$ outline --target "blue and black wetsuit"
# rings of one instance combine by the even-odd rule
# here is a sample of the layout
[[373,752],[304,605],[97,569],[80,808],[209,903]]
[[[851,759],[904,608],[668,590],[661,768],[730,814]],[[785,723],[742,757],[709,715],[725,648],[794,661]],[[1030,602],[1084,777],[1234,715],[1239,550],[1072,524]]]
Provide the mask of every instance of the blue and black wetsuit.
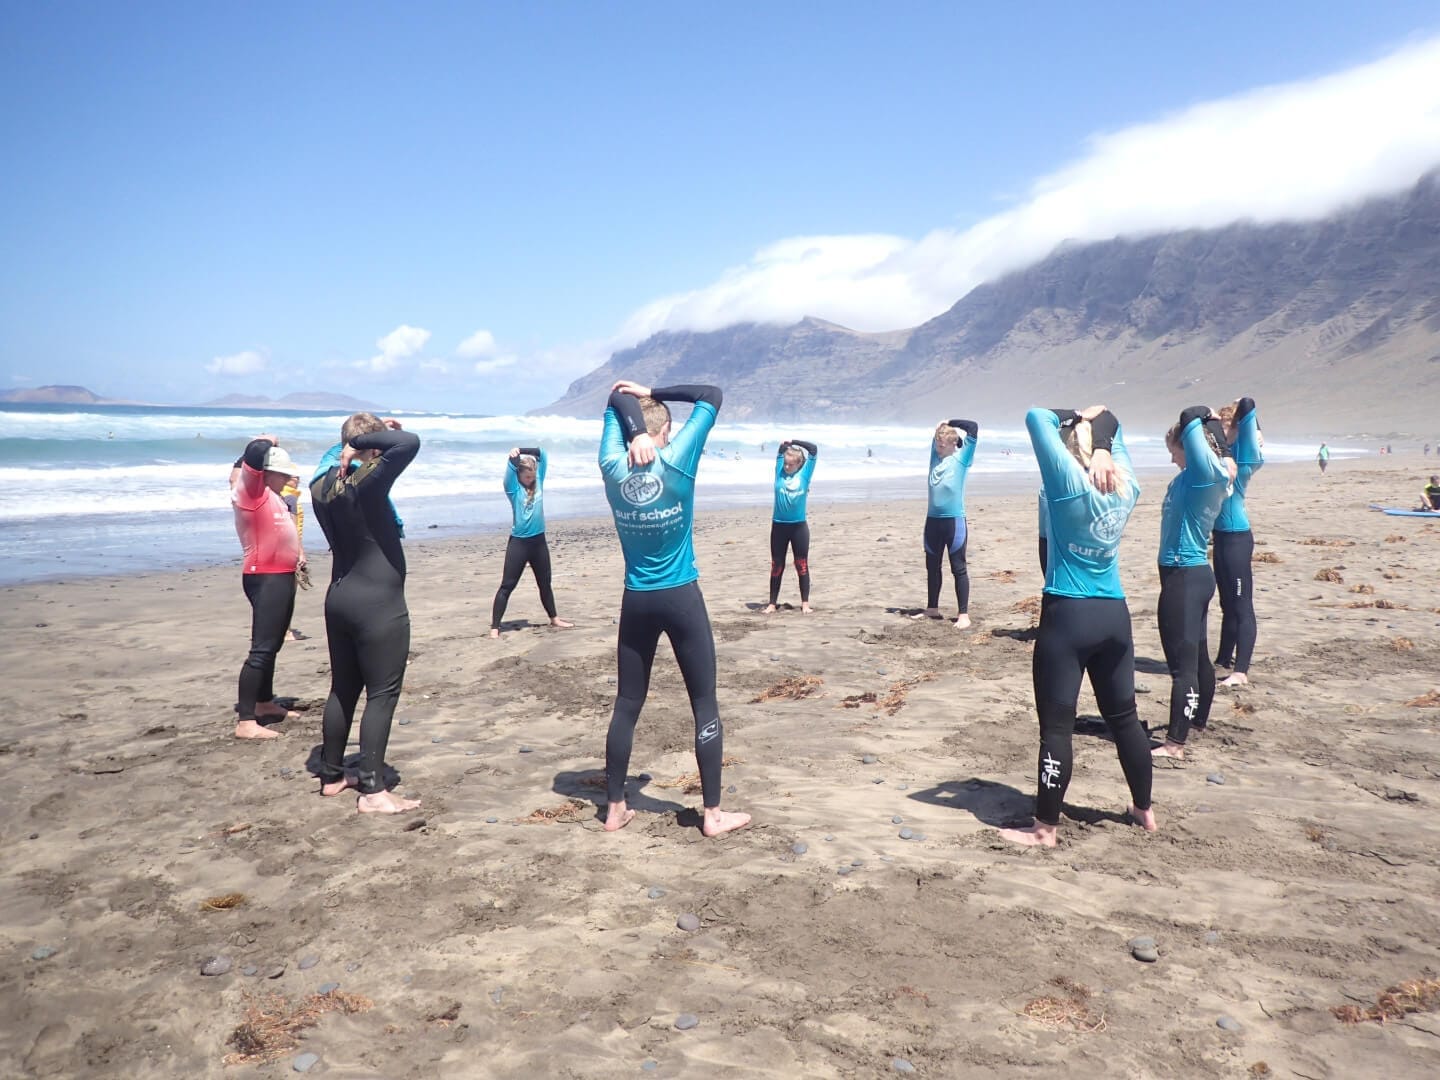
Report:
[[507,545],[501,584],[492,603],[492,629],[499,629],[510,597],[527,565],[532,568],[544,610],[552,620],[558,615],[552,588],[552,569],[545,532],[543,505],[543,487],[548,461],[540,448],[520,448],[520,455],[529,455],[537,460],[534,488],[527,489],[519,482],[516,459],[507,459],[503,488],[512,505],[512,529]]
[[1255,401],[1247,397],[1238,401],[1232,423],[1235,434],[1230,449],[1237,466],[1232,492],[1224,501],[1213,530],[1213,566],[1222,615],[1216,665],[1233,668],[1236,673],[1248,673],[1257,634],[1254,606],[1252,565],[1254,542],[1246,507],[1248,483],[1264,464]]
[[[1228,492],[1229,475],[1222,457],[1215,452],[1207,435],[1208,407],[1196,405],[1182,412],[1180,438],[1185,455],[1186,465],[1168,486],[1162,510],[1159,567],[1161,589],[1157,614],[1162,645],[1172,681],[1167,740],[1183,746],[1191,727],[1205,728],[1214,695],[1214,669],[1208,652],[1207,607],[1215,591],[1215,579],[1207,561],[1207,541]],[[1219,433],[1219,445],[1224,446],[1223,431]]]
[[932,442],[929,467],[927,516],[923,533],[927,575],[927,609],[938,609],[942,578],[942,559],[948,553],[960,615],[968,614],[969,586],[966,552],[968,536],[964,499],[966,477],[974,459],[978,434],[978,423],[969,420],[953,419],[946,422],[962,433],[954,454],[942,457]]
[[655,653],[661,633],[669,638],[686,686],[695,724],[695,749],[705,808],[720,806],[723,736],[716,692],[716,656],[713,634],[698,580],[693,548],[694,487],[699,460],[723,399],[719,387],[696,385],[652,389],[655,400],[693,402],[693,412],[649,466],[631,468],[627,458],[629,441],[646,430],[642,409],[634,396],[612,392],[604,420],[598,460],[627,568],[617,642],[617,694],[606,742],[607,797],[612,804],[623,801],[635,727],[647,695]]
[[380,450],[380,456],[343,476],[337,464],[311,482],[312,507],[332,551],[332,577],[324,603],[332,682],[323,717],[323,750],[317,772],[324,783],[344,779],[343,758],[361,689],[365,689],[366,702],[361,721],[358,789],[364,795],[385,790],[382,772],[393,716],[403,685],[410,640],[410,621],[404,593],[406,566],[399,526],[389,497],[392,485],[418,454],[420,439],[411,432],[390,429],[358,435],[351,444],[357,451]]
[[1100,494],[1062,440],[1062,426],[1075,423],[1078,415],[1070,410],[1031,409],[1025,421],[1043,477],[1049,545],[1041,615],[1032,662],[1033,685],[1041,732],[1035,816],[1038,822],[1057,826],[1073,766],[1072,737],[1081,682],[1087,673],[1101,713],[1112,734],[1135,808],[1150,809],[1152,770],[1147,734],[1138,719],[1134,685],[1134,652],[1130,614],[1119,578],[1118,555],[1123,532],[1140,492],[1117,420],[1107,410],[1091,421],[1093,448],[1109,451],[1124,480],[1118,492]]
[[[786,564],[787,547],[792,549],[802,603],[808,602],[810,590],[808,559],[810,539],[807,517],[807,503],[810,481],[815,469],[818,453],[816,444],[800,440],[786,440],[777,447],[774,501],[770,547],[772,557],[769,588],[769,604],[776,605]],[[806,460],[794,474],[785,473],[785,451],[792,446],[800,448],[806,452]]]

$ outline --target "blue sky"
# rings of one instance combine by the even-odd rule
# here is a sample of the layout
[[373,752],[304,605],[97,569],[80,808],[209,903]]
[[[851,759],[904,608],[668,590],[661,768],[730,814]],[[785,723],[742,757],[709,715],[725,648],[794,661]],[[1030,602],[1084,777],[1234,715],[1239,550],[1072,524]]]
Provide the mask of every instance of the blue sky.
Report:
[[555,399],[569,380],[654,330],[813,314],[867,330],[909,326],[940,312],[981,279],[1042,255],[1061,238],[1326,212],[1352,198],[1409,184],[1440,152],[1440,103],[1416,79],[1440,53],[1440,10],[1432,3],[1252,3],[809,4],[539,3],[13,3],[0,6],[0,238],[0,389],[61,381],[111,396],[188,404],[228,393],[336,389],[398,407],[520,412]]

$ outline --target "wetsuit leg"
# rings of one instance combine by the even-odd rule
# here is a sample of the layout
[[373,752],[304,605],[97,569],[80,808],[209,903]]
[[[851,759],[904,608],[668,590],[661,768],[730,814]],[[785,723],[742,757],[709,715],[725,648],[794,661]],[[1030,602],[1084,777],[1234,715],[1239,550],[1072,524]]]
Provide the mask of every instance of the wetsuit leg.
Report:
[[[1257,632],[1253,591],[1253,533],[1247,530],[1242,532],[1215,533],[1217,590],[1223,615],[1218,655],[1228,662],[1233,648],[1233,671],[1247,674],[1252,658]],[[1223,545],[1225,576],[1220,578],[1221,553]],[[1231,635],[1227,643],[1227,630]]]
[[769,586],[769,602],[773,607],[777,602],[786,563],[786,553],[789,540],[789,533],[785,525],[779,522],[772,522],[770,541],[771,562]]
[[796,570],[799,584],[800,596],[802,603],[808,602],[810,593],[810,576],[808,562],[808,556],[810,541],[810,532],[807,521],[793,525],[791,542]]
[[394,714],[403,686],[410,645],[411,624],[403,593],[388,588],[373,590],[357,636],[357,652],[366,690],[366,702],[361,718],[358,788],[362,794],[374,794],[385,790],[383,767]]
[[968,614],[970,587],[966,555],[968,540],[968,526],[965,518],[955,519],[954,534],[949,547],[949,557],[959,610],[959,614]]
[[1231,534],[1215,530],[1212,534],[1212,558],[1218,596],[1221,610],[1221,626],[1216,656],[1214,662],[1215,666],[1232,667],[1236,640],[1236,619],[1232,597],[1230,555],[1227,539]]
[[511,535],[507,544],[501,584],[495,595],[492,607],[492,629],[499,629],[510,597],[522,574],[527,561],[527,548],[525,540]]
[[1213,574],[1207,566],[1160,567],[1161,590],[1157,613],[1162,646],[1172,680],[1167,737],[1171,742],[1183,745],[1193,724],[1201,724],[1207,719],[1214,688],[1214,671],[1207,650],[1205,619],[1209,601],[1215,589]]
[[1032,659],[1032,680],[1041,736],[1037,767],[1037,787],[1034,816],[1037,822],[1058,826],[1064,797],[1070,780],[1073,766],[1073,733],[1077,702],[1083,675],[1083,664],[1077,635],[1084,623],[1077,619],[1074,599],[1045,594]]
[[721,777],[723,758],[723,728],[719,714],[716,686],[716,653],[712,628],[698,583],[692,583],[664,591],[666,633],[669,638],[685,683],[695,724],[695,753],[701,780],[703,805],[707,808],[719,807],[721,800]]
[[252,625],[250,650],[240,672],[238,690],[238,720],[254,720],[256,703],[269,703],[273,698],[273,678],[277,654],[283,644],[293,612],[296,586],[294,573],[282,574],[243,574],[243,588],[252,608]]
[[354,630],[351,620],[341,604],[334,602],[336,587],[332,584],[326,598],[325,617],[331,676],[331,686],[322,717],[322,753],[317,772],[323,782],[332,783],[344,779],[343,760],[353,721],[354,713],[364,682]]
[[606,768],[607,798],[611,803],[624,801],[624,787],[633,745],[634,730],[647,695],[653,661],[662,627],[661,621],[652,611],[653,593],[626,589],[623,597],[617,641],[617,692],[606,742]]
[[927,517],[924,529],[924,547],[926,558],[927,584],[927,609],[938,609],[942,577],[942,559],[945,552],[949,551],[955,534],[955,519],[947,518]]
[[1143,811],[1151,808],[1153,766],[1148,735],[1138,718],[1134,682],[1134,651],[1131,617],[1124,599],[1093,598],[1081,601],[1090,607],[1088,614],[1101,636],[1085,667],[1099,708],[1111,733],[1135,808]]
[[548,616],[553,619],[558,615],[552,587],[552,567],[546,538],[543,533],[527,540],[529,551],[528,559],[535,577],[542,605]]

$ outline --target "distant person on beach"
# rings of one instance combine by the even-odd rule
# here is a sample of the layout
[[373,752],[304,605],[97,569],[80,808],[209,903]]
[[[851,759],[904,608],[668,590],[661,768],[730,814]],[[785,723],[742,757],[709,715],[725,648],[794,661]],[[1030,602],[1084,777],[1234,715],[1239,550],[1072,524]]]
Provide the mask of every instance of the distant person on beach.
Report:
[[288,720],[298,716],[274,701],[273,681],[277,656],[286,636],[295,604],[297,568],[304,564],[296,523],[279,494],[298,469],[273,435],[259,435],[248,444],[233,475],[231,495],[237,534],[244,550],[243,587],[252,608],[251,648],[239,676],[236,738],[270,739],[279,735],[259,721],[267,719]]
[[810,577],[808,561],[810,538],[807,516],[808,489],[817,462],[818,448],[814,443],[796,439],[782,441],[777,448],[772,523],[770,538],[771,561],[768,604],[764,613],[774,613],[786,564],[787,548],[793,552],[803,613],[809,614]]
[[[420,439],[392,419],[382,420],[369,413],[355,413],[342,425],[340,459],[311,482],[312,507],[332,551],[332,578],[324,601],[332,683],[322,719],[323,748],[318,770],[323,796],[337,796],[350,787],[358,788],[357,811],[368,813],[396,813],[416,808],[420,801],[400,798],[386,789],[383,769],[393,716],[403,685],[410,644],[410,620],[404,592],[406,567],[399,524],[389,497],[393,484],[419,453]],[[344,770],[344,755],[361,689],[367,698],[361,721],[359,769],[353,775]]]
[[1435,511],[1440,511],[1440,475],[1432,474],[1429,478],[1429,482],[1422,490],[1420,509]]
[[1033,687],[1041,734],[1034,819],[1030,827],[999,830],[1003,838],[1026,845],[1055,846],[1064,797],[1072,775],[1074,724],[1082,681],[1087,673],[1101,713],[1111,733],[1131,795],[1129,818],[1149,832],[1158,828],[1151,805],[1152,769],[1148,737],[1138,718],[1134,681],[1134,653],[1131,618],[1119,577],[1118,556],[1123,532],[1140,492],[1116,417],[1098,404],[1082,411],[1031,409],[1025,420],[1042,474],[1051,547],[1032,662]]
[[[695,564],[692,533],[695,480],[701,453],[723,400],[720,388],[709,385],[685,385],[654,389],[624,380],[613,385],[604,418],[599,463],[625,562],[625,583],[617,638],[617,693],[606,742],[606,781],[608,804],[605,831],[618,831],[633,819],[635,812],[626,805],[625,786],[636,724],[647,696],[655,653],[661,633],[668,637],[685,683],[695,724],[695,750],[704,803],[702,833],[711,837],[747,826],[751,815],[721,810],[723,734],[717,699],[715,643]],[[667,400],[693,403],[689,418],[673,436]]]
[[1215,688],[1214,668],[1208,652],[1208,606],[1216,589],[1215,576],[1207,561],[1207,544],[1235,473],[1235,463],[1228,457],[1223,425],[1206,405],[1188,407],[1166,435],[1166,445],[1180,471],[1167,488],[1161,516],[1161,540],[1158,560],[1161,588],[1157,613],[1161,642],[1171,679],[1169,722],[1164,742],[1153,749],[1154,755],[1182,759],[1190,729],[1201,730],[1207,725]]
[[503,487],[512,505],[512,529],[507,545],[501,585],[494,596],[490,637],[499,639],[502,620],[511,594],[528,564],[532,570],[543,606],[553,627],[570,629],[574,624],[558,617],[552,586],[552,573],[543,512],[543,489],[547,460],[541,448],[516,448],[509,452]]
[[939,599],[942,580],[942,562],[947,552],[954,581],[959,613],[954,625],[958,628],[970,627],[971,622],[968,612],[970,586],[966,558],[968,533],[964,502],[965,482],[974,458],[979,426],[975,421],[955,419],[938,424],[932,443],[928,479],[928,505],[923,537],[927,574],[927,605],[920,617],[940,618]]
[[1246,508],[1248,483],[1263,466],[1263,437],[1259,427],[1255,401],[1247,396],[1221,408],[1219,415],[1236,469],[1232,491],[1223,503],[1212,533],[1214,574],[1222,616],[1215,666],[1232,670],[1220,685],[1230,687],[1248,685],[1248,674],[1257,634],[1254,606],[1252,565],[1254,538]]
[[1317,456],[1317,462],[1322,476],[1326,471],[1330,454],[1329,447],[1322,441]]

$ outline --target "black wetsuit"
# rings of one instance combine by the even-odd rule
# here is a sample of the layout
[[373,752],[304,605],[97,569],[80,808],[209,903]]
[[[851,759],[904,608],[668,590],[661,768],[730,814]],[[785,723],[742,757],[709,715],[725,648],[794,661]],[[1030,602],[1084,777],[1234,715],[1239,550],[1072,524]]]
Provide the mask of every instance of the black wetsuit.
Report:
[[410,621],[404,593],[406,566],[398,525],[389,498],[392,485],[417,454],[421,440],[411,432],[387,430],[356,436],[351,445],[357,450],[381,450],[381,456],[342,477],[337,466],[311,484],[312,506],[332,550],[332,579],[324,601],[332,680],[323,718],[323,752],[318,772],[324,783],[344,779],[343,757],[361,689],[367,694],[361,722],[358,789],[365,795],[384,791],[382,769],[393,717],[403,683],[410,642]]

